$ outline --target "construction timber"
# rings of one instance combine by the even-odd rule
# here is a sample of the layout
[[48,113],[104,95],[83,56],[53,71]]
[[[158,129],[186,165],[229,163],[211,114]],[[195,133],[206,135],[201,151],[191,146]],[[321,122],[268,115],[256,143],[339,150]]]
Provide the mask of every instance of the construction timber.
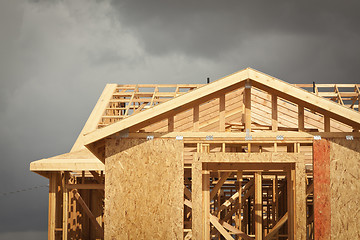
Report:
[[83,129],[69,153],[32,162],[29,169],[49,179],[49,204],[48,239],[227,239],[263,240],[284,239],[357,239],[360,235],[360,120],[359,105],[360,97],[359,84],[290,84],[251,68],[247,68],[208,84],[145,84],[129,85],[107,84]]

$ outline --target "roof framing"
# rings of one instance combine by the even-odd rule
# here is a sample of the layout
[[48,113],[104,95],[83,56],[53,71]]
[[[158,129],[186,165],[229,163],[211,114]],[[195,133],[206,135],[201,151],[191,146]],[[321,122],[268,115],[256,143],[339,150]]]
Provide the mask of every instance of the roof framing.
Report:
[[178,96],[169,101],[165,102],[160,105],[154,106],[151,111],[146,111],[140,112],[133,116],[122,120],[106,127],[85,134],[84,139],[84,143],[89,149],[91,144],[109,136],[127,129],[136,127],[137,128],[144,126],[148,120],[154,121],[163,119],[169,116],[186,110],[201,102],[204,102],[220,96],[220,95],[245,86],[246,80],[253,86],[290,101],[344,123],[358,129],[360,128],[360,114],[352,109],[346,107],[329,100],[316,95],[305,90],[253,69],[248,68],[225,77],[180,96]]

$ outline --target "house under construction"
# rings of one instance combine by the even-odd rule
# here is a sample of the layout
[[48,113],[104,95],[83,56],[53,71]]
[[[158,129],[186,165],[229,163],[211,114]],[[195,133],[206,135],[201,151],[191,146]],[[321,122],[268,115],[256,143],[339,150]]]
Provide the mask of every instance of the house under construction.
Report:
[[29,169],[49,179],[49,206],[48,239],[228,239],[263,240],[282,239],[360,239],[360,118],[359,107],[360,95],[359,84],[290,84],[255,70],[248,68],[208,84],[130,85],[107,84],[89,118],[70,152],[57,156],[32,162]]

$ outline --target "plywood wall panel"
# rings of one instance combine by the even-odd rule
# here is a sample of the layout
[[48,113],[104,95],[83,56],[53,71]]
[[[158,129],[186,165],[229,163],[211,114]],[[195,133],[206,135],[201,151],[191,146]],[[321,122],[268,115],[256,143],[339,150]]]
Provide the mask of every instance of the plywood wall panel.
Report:
[[105,239],[183,239],[183,191],[184,187],[183,182],[183,161],[182,157],[183,149],[183,141],[164,139],[157,139],[146,141],[139,139],[128,139],[120,140],[108,139],[106,146],[106,166],[105,205]]
[[356,139],[356,140],[349,141],[345,139],[332,139],[330,145],[330,162],[331,194],[331,239],[360,239],[360,140]]

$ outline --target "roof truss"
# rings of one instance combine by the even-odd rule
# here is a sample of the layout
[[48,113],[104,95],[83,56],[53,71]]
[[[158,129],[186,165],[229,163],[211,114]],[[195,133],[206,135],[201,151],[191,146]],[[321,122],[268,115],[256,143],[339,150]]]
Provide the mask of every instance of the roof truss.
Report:
[[[264,91],[271,96],[271,130],[278,131],[282,124],[280,120],[278,108],[282,105],[277,103],[288,104],[297,109],[296,117],[298,122],[296,130],[305,131],[305,118],[309,119],[309,115],[316,113],[318,118],[323,119],[323,130],[327,131],[331,131],[330,125],[337,125],[344,126],[344,124],[356,129],[360,129],[360,114],[352,109],[346,107],[300,88],[250,68],[248,68],[206,85],[200,87],[195,90],[179,96],[174,95],[172,100],[152,107],[152,111],[142,111],[138,112],[131,117],[125,117],[120,121],[89,133],[84,136],[84,143],[99,159],[103,159],[103,154],[104,150],[98,146],[104,145],[102,139],[125,130],[131,132],[136,132],[145,128],[152,124],[160,124],[157,122],[162,122],[163,127],[168,132],[174,131],[175,118],[180,117],[190,119],[191,126],[182,131],[199,131],[201,127],[199,123],[199,111],[202,105],[213,102],[212,107],[218,108],[214,115],[205,123],[209,125],[214,124],[219,124],[218,132],[225,131],[226,125],[225,105],[226,105],[225,99],[228,94],[242,88],[242,101],[241,118],[237,117],[243,125],[243,130],[251,131],[252,125],[257,124],[258,128],[264,128],[268,125],[261,121],[262,117],[260,112],[256,113],[256,104],[252,105],[251,100],[254,96],[255,88]],[[206,131],[212,130],[210,126]],[[137,108],[142,108],[139,104]],[[258,121],[253,121],[256,117]]]

